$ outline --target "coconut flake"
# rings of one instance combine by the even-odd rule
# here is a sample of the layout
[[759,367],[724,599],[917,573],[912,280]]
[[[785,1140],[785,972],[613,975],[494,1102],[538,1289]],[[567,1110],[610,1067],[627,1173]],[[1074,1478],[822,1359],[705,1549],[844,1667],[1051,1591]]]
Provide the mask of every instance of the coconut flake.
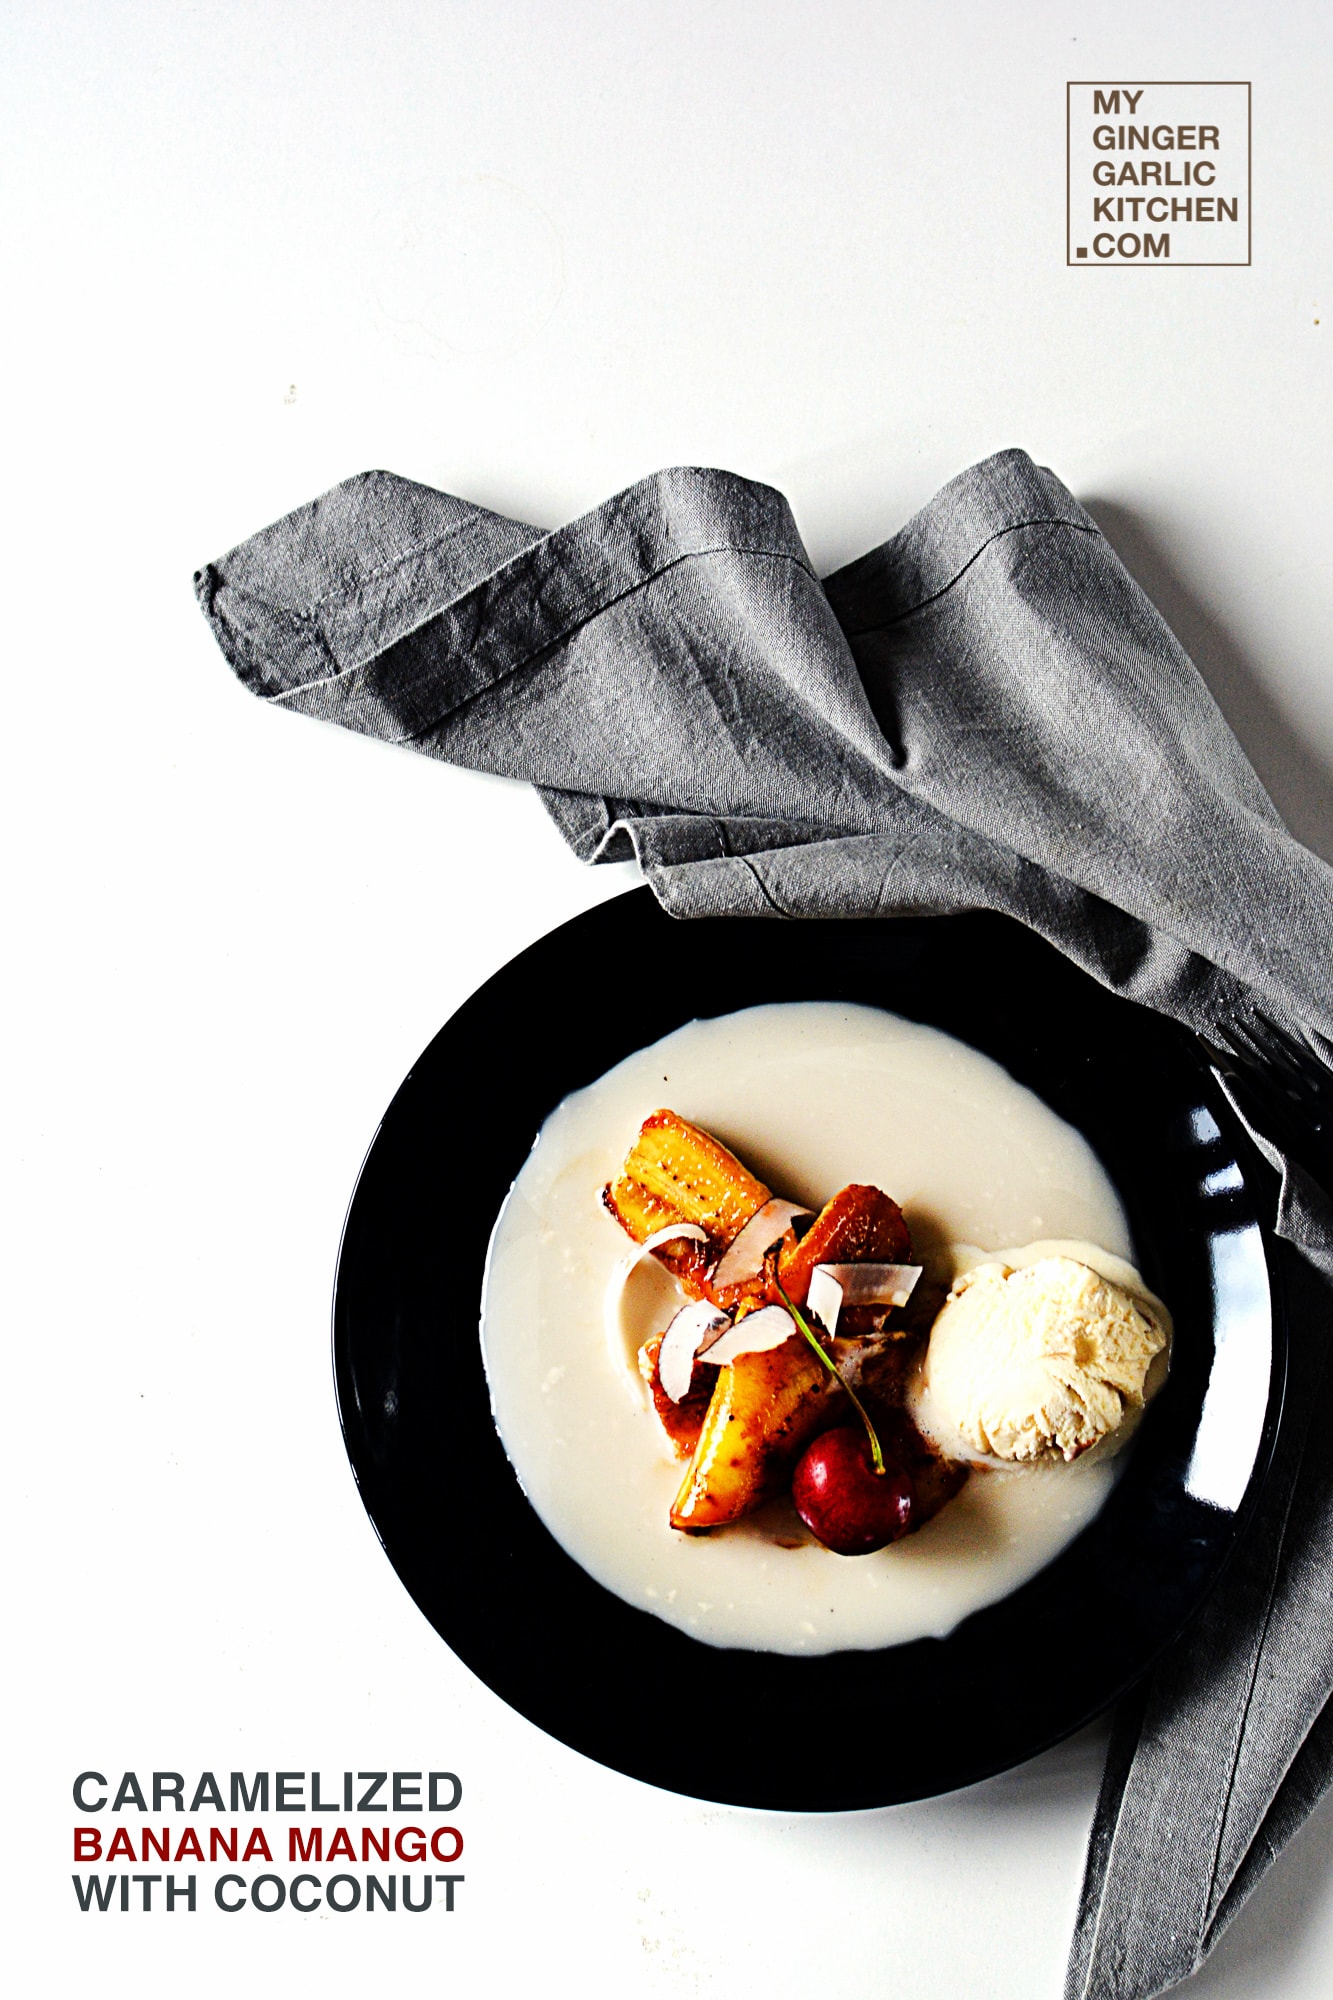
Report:
[[706,1232],[699,1225],[683,1223],[665,1227],[652,1234],[634,1249],[633,1253],[618,1262],[615,1275],[607,1293],[606,1312],[613,1319],[619,1314],[625,1291],[638,1267],[657,1249],[674,1240],[696,1241],[706,1245],[708,1241]]
[[640,1246],[635,1262],[675,1239],[687,1239],[706,1244],[708,1240],[707,1233],[699,1225],[684,1223],[665,1227],[648,1236]]
[[763,1267],[764,1257],[773,1244],[780,1241],[795,1217],[811,1215],[811,1211],[799,1204],[780,1199],[771,1199],[748,1221],[727,1249],[712,1275],[712,1286],[720,1288],[747,1281],[758,1276]]
[[818,1265],[812,1274],[807,1299],[808,1307],[819,1319],[830,1338],[835,1334],[839,1314],[844,1306],[883,1305],[898,1307],[906,1305],[924,1267],[863,1262]]
[[818,1319],[828,1335],[833,1336],[843,1301],[843,1288],[826,1266],[816,1266],[811,1276],[806,1301],[809,1312]]
[[709,1339],[730,1325],[729,1317],[707,1301],[697,1301],[683,1307],[674,1317],[663,1336],[658,1355],[658,1377],[664,1392],[678,1404],[690,1390],[696,1356]]
[[744,1353],[768,1351],[781,1345],[798,1331],[795,1323],[785,1309],[777,1305],[769,1305],[748,1315],[706,1346],[704,1353],[710,1364],[725,1365]]

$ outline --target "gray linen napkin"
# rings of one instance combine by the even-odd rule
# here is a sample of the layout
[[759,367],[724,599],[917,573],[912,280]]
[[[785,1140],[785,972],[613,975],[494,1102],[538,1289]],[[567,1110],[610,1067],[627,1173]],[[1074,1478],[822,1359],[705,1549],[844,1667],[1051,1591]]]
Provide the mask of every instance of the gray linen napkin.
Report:
[[[1293,841],[1183,651],[1088,516],[1053,475],[1011,450],[955,478],[897,537],[820,584],[780,494],[724,472],[661,472],[551,534],[381,472],[355,477],[200,571],[195,585],[218,642],[242,682],[268,700],[457,763],[535,783],[564,836],[585,861],[635,854],[661,903],[674,915],[870,916],[993,908],[1029,924],[1106,984],[1207,1034],[1258,1006],[1281,1023],[1333,1038],[1333,870]],[[1288,1243],[1294,1351],[1290,1408],[1258,1521],[1188,1635],[1118,1718],[1099,1804],[1069,1971],[1069,2000],[1145,2000],[1188,1976],[1333,1778],[1333,1457],[1314,1425],[1333,1321],[1333,1207],[1286,1162],[1277,1227]]]

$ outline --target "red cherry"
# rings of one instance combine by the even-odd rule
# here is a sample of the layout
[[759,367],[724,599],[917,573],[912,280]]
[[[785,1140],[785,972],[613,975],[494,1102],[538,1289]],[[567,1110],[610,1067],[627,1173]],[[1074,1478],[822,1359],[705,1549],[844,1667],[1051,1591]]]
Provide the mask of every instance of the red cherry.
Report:
[[792,1486],[792,1498],[804,1523],[821,1543],[835,1553],[851,1556],[868,1554],[902,1537],[910,1527],[915,1495],[909,1474],[887,1458],[885,1473],[876,1473],[867,1433],[859,1426],[835,1428],[816,1437],[797,1465]]

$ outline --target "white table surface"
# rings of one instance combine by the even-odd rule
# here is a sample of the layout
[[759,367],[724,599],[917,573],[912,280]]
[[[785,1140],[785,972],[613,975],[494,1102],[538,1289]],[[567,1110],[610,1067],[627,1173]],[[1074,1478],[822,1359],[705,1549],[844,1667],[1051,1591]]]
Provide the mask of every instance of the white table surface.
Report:
[[[348,473],[379,464],[553,526],[663,463],[714,462],[780,485],[821,568],[881,541],[950,474],[995,448],[1021,442],[1086,501],[1182,635],[1294,829],[1333,857],[1332,507],[1327,9],[1302,5],[850,4],[590,1],[33,4],[2,23],[6,386],[8,1037],[9,1600],[8,1957],[26,1994],[362,1993],[379,1980],[447,1993],[994,1995],[1056,2000],[1104,1739],[1099,1727],[1005,1778],[914,1808],[815,1820],[744,1814],[658,1794],[583,1761],[509,1711],[450,1656],[398,1584],[361,1509],[339,1440],[327,1352],[330,1279],[345,1202],[379,1114],[414,1056],[458,1003],[518,948],[633,877],[574,864],[531,794],[260,707],[233,683],[191,599],[193,567]],[[467,1878],[453,1916],[80,1915],[70,1889],[75,1772],[347,1767],[457,1769]],[[1143,75],[1253,79],[1255,243],[1252,269],[1072,271],[1064,265],[1064,82]],[[1194,1986],[1213,2000],[1298,2000],[1333,1988],[1333,1812],[1325,1808],[1286,1854]]]

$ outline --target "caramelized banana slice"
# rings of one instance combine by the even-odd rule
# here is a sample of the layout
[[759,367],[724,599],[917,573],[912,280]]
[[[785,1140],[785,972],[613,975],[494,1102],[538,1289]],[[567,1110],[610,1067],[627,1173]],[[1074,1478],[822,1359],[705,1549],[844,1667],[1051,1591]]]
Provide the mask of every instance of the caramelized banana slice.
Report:
[[650,1392],[655,1412],[679,1459],[688,1458],[696,1447],[719,1373],[702,1359],[695,1360],[690,1390],[679,1402],[673,1401],[662,1387],[658,1360],[663,1336],[657,1335],[646,1342],[638,1352],[639,1371]]
[[741,1354],[720,1369],[694,1453],[670,1514],[671,1526],[691,1533],[723,1525],[745,1516],[787,1485],[797,1458],[814,1435],[836,1419],[839,1406],[846,1407],[846,1397],[803,1339],[797,1335],[775,1349]]
[[652,1113],[644,1122],[619,1177],[602,1191],[605,1205],[637,1243],[673,1223],[693,1223],[705,1229],[711,1241],[706,1255],[697,1244],[667,1244],[657,1253],[689,1291],[695,1291],[703,1270],[769,1198],[769,1192],[719,1140],[665,1108]]

